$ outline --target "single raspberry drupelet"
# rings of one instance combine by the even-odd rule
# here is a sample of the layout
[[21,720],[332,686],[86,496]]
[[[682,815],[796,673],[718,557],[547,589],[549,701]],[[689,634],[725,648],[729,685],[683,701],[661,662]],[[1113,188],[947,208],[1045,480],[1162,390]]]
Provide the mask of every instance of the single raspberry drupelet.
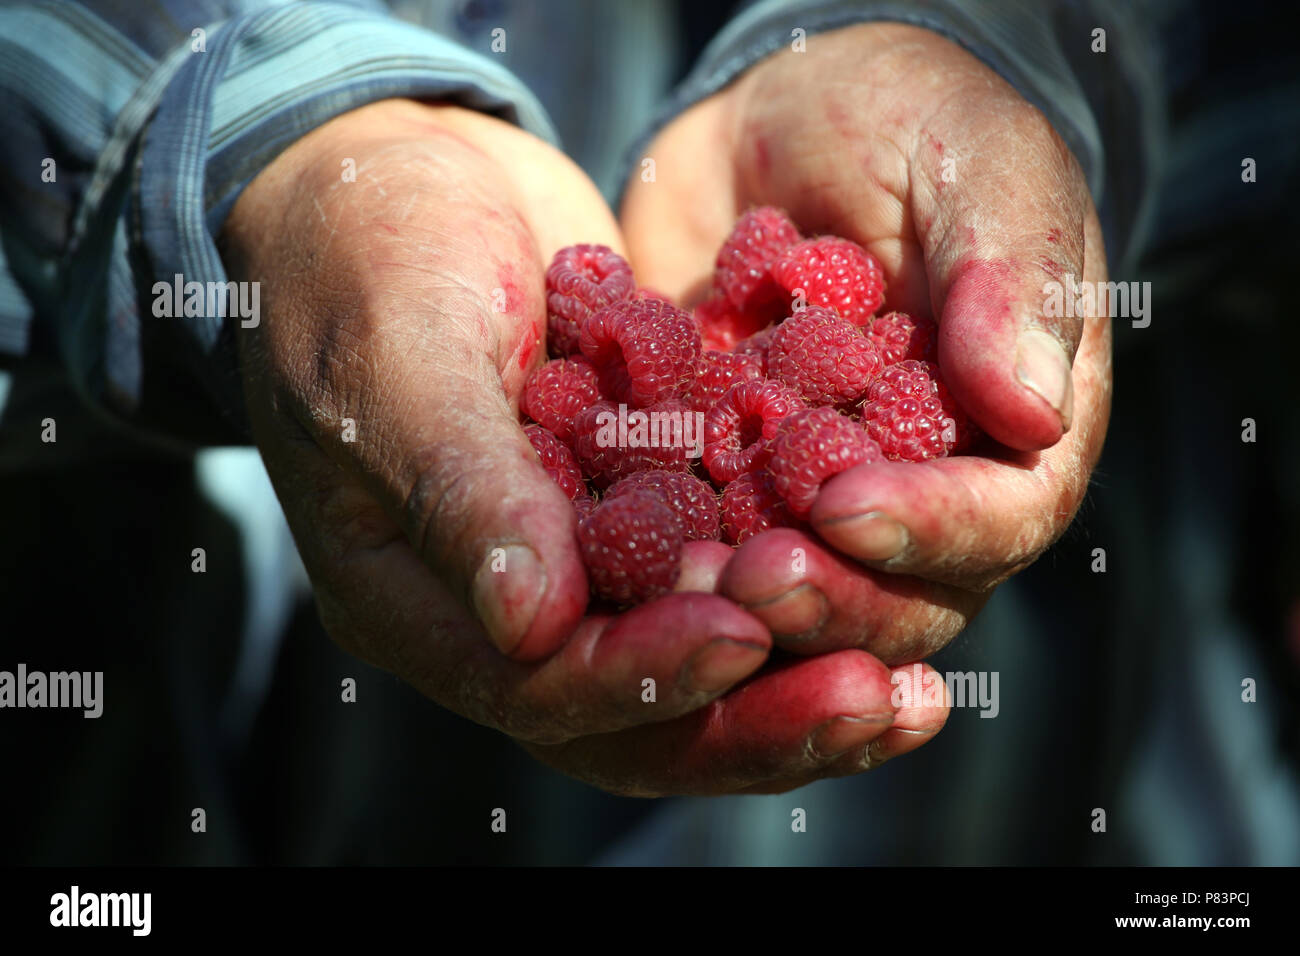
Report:
[[776,432],[777,425],[786,417],[804,406],[797,393],[780,383],[769,380],[734,384],[705,416],[703,462],[711,477],[718,483],[726,483],[734,480],[744,473],[763,466],[770,455],[769,443]]
[[796,413],[782,422],[773,441],[770,468],[775,489],[784,498],[794,516],[806,519],[825,480],[854,466],[882,460],[881,449],[859,424],[831,408],[818,408]]
[[574,423],[573,451],[583,472],[599,487],[605,487],[620,478],[638,471],[653,469],[686,472],[690,466],[689,456],[701,437],[693,433],[695,414],[686,404],[678,400],[668,400],[643,409],[622,409],[609,402],[600,402],[578,414]]
[[548,310],[548,347],[553,356],[575,355],[579,350],[579,336],[582,325],[593,312],[613,302],[630,297],[635,292],[635,281],[630,267],[624,259],[604,245],[581,244],[564,248],[557,252],[546,272],[546,294]]
[[763,329],[736,343],[731,350],[734,354],[751,355],[760,361],[763,374],[766,378],[769,374],[769,354],[771,341],[780,325],[774,325]]
[[596,369],[581,355],[570,358],[551,360],[537,369],[525,384],[522,406],[527,415],[548,429],[563,442],[570,442],[573,431],[573,420],[579,412],[602,399]]
[[645,492],[653,495],[673,510],[683,528],[684,541],[717,540],[720,534],[718,503],[713,489],[705,482],[691,474],[658,470],[647,470],[634,473],[612,485],[605,494],[604,500],[608,501],[633,492]]
[[937,367],[933,363],[908,360],[888,367],[871,387],[862,409],[862,418],[868,433],[879,445],[885,457],[891,460],[918,462],[945,456],[968,445],[972,436],[972,426],[940,380]]
[[679,577],[682,546],[682,528],[672,510],[651,493],[633,491],[602,503],[577,525],[579,546],[593,590],[598,596],[620,604],[644,602],[669,592]]
[[884,285],[883,272],[878,262],[870,253],[852,241],[835,237],[822,237],[801,242],[787,250],[772,266],[772,274],[776,282],[791,296],[800,289],[808,304],[832,308],[855,326],[865,327],[883,301]]
[[525,426],[524,430],[547,473],[571,501],[588,494],[581,470],[571,450],[551,432],[542,426],[534,424]]
[[701,350],[700,335],[694,319],[690,314],[659,299],[633,298],[611,304],[592,314],[582,326],[580,337],[581,351],[597,369],[603,391],[616,400],[641,407],[684,394],[692,382]]
[[747,381],[757,381],[764,378],[761,360],[752,355],[713,351],[706,351],[702,355],[697,368],[697,374],[686,394],[685,401],[695,410],[706,412],[716,404],[731,385]]
[[874,318],[866,335],[879,349],[886,364],[890,365],[909,360],[934,361],[937,353],[938,329],[932,320],[895,311]]
[[810,306],[795,314],[777,327],[772,337],[768,357],[769,374],[797,391],[808,405],[847,407],[860,399],[885,365],[876,346],[855,326],[826,307]]
[[772,207],[758,207],[745,212],[734,225],[731,233],[720,250],[715,262],[714,285],[716,291],[742,312],[762,311],[783,300],[782,291],[773,280],[770,268],[780,255],[801,239],[797,228],[782,210]]
[[726,485],[721,494],[720,513],[723,534],[726,541],[738,545],[755,535],[775,527],[795,527],[800,524],[775,488],[772,476],[765,468],[740,476]]

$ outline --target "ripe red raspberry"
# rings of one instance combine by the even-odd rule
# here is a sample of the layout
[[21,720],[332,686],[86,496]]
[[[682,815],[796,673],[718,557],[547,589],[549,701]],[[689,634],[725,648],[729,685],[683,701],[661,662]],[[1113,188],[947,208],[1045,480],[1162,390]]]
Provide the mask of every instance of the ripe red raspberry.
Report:
[[593,512],[597,506],[597,501],[589,494],[582,494],[572,500],[574,512],[578,521],[581,521]]
[[735,354],[752,355],[760,361],[764,376],[769,375],[769,353],[771,341],[779,325],[774,325],[763,329],[738,342],[733,346],[731,351]]
[[724,296],[716,291],[713,295],[696,306],[693,314],[700,331],[703,345],[706,349],[728,351],[739,340],[771,321],[768,315],[757,316],[739,310]]
[[807,518],[823,481],[856,465],[883,460],[881,450],[860,425],[831,408],[816,408],[794,414],[782,422],[773,441],[770,467],[774,486],[796,517]]
[[651,494],[634,491],[602,503],[578,525],[579,546],[593,590],[600,597],[622,604],[644,602],[669,592],[679,577],[682,546],[682,528],[672,510]]
[[778,284],[791,296],[801,289],[808,304],[832,308],[854,325],[864,328],[883,301],[884,286],[883,273],[877,260],[867,251],[852,241],[835,237],[822,237],[802,242],[788,249],[772,266],[772,274]]
[[779,325],[772,337],[768,358],[769,373],[775,378],[794,388],[809,405],[847,406],[859,400],[885,364],[874,344],[856,327],[830,309],[811,305]]
[[580,340],[582,352],[596,366],[603,391],[618,401],[642,407],[683,395],[693,379],[701,350],[700,336],[694,319],[690,314],[658,299],[633,298],[614,303],[592,314],[582,326]]
[[571,501],[588,494],[581,470],[571,450],[551,432],[542,426],[533,424],[525,426],[524,430],[539,458],[544,469]]
[[574,423],[573,451],[583,471],[599,487],[604,487],[620,478],[641,470],[656,469],[685,472],[689,470],[690,456],[698,450],[702,442],[696,413],[681,401],[670,400],[642,409],[621,408],[609,402],[600,402],[578,414]]
[[645,492],[653,495],[664,504],[670,507],[681,523],[685,541],[717,540],[720,533],[718,503],[713,489],[705,482],[691,474],[659,470],[646,470],[636,472],[620,480],[609,488],[604,497],[605,502],[633,492]]
[[777,426],[787,416],[804,407],[797,394],[786,386],[773,380],[734,384],[705,416],[703,463],[714,480],[721,483],[731,482],[742,474],[763,466],[770,455],[770,441],[776,432]]
[[553,356],[567,356],[578,353],[581,326],[592,313],[608,304],[631,296],[636,288],[630,266],[622,257],[604,245],[581,244],[564,248],[557,252],[546,272],[546,282],[548,313],[548,347]]
[[965,415],[939,379],[937,367],[933,363],[908,360],[888,367],[870,389],[862,409],[862,418],[869,435],[878,442],[885,457],[894,460],[918,462],[947,455],[968,445],[972,429]]
[[800,524],[776,490],[771,473],[762,469],[741,475],[726,485],[721,494],[720,516],[724,537],[730,543],[739,545],[752,536],[774,527],[794,527]]
[[582,355],[566,359],[554,359],[539,367],[526,382],[522,403],[523,409],[528,416],[548,429],[561,441],[570,442],[573,431],[573,419],[579,412],[602,399],[596,369]]
[[705,412],[718,402],[731,385],[746,381],[758,381],[764,377],[760,360],[756,356],[715,351],[705,351],[697,367],[697,374],[686,394],[685,401],[694,409]]
[[875,343],[887,365],[896,364],[905,360],[933,361],[937,351],[937,326],[931,319],[910,316],[905,313],[896,311],[874,318],[867,332],[868,338]]
[[749,210],[738,219],[715,260],[714,288],[741,312],[761,310],[783,299],[781,290],[772,280],[771,267],[778,257],[801,238],[797,228],[782,210],[772,207],[757,207]]

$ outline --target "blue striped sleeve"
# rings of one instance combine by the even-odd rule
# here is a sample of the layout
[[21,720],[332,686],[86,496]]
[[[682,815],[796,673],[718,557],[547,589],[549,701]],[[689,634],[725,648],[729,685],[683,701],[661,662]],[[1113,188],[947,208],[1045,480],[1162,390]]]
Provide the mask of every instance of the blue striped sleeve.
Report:
[[[339,114],[376,100],[394,97],[439,98],[498,115],[554,143],[556,136],[541,105],[514,76],[497,63],[438,35],[398,21],[373,5],[330,3],[124,1],[92,4],[34,3],[0,11],[0,91],[17,105],[0,120],[0,170],[4,190],[13,194],[0,221],[0,351],[24,356],[49,348],[83,398],[115,414],[179,436],[203,433],[217,408],[238,425],[242,412],[230,325],[209,300],[202,316],[155,317],[154,283],[197,282],[210,289],[228,281],[214,239],[244,186],[291,142]],[[41,182],[41,161],[48,155],[58,168],[56,182]]]

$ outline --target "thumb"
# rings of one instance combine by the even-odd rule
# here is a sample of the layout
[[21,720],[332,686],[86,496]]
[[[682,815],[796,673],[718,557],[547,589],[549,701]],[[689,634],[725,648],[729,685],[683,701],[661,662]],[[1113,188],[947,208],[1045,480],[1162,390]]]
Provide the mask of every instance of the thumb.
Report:
[[921,194],[918,222],[927,224],[922,236],[935,314],[939,319],[939,357],[947,385],[971,416],[996,440],[1020,451],[1053,446],[1071,426],[1073,413],[1072,361],[1082,335],[1083,319],[1052,297],[1052,289],[1069,289],[1083,275],[1085,219],[1092,209],[1086,186],[1074,158],[1041,115],[1022,100],[1004,125],[967,141],[959,154],[945,156],[943,136],[934,136],[919,149]]
[[421,356],[390,381],[411,383],[411,389],[396,387],[373,390],[365,414],[371,434],[357,436],[358,452],[379,496],[421,557],[476,615],[498,650],[518,660],[536,660],[557,650],[581,620],[587,601],[587,584],[574,533],[575,519],[571,503],[542,467],[506,395],[495,364],[487,352],[442,341],[438,359]]

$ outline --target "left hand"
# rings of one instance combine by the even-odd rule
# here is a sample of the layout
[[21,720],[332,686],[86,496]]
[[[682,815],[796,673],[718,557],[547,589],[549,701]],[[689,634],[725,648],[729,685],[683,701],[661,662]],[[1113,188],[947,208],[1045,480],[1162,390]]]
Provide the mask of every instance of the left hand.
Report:
[[[871,22],[809,37],[806,52],[774,54],[667,126],[646,151],[656,161],[656,182],[633,179],[621,208],[624,235],[639,281],[681,300],[698,292],[734,219],[750,205],[774,205],[786,209],[805,234],[832,233],[858,241],[881,261],[887,278],[886,308],[934,316],[940,326],[939,359],[945,380],[966,411],[1000,445],[984,456],[859,466],[827,482],[811,514],[819,539],[784,528],[755,537],[738,550],[722,574],[718,589],[763,620],[784,647],[808,654],[859,646],[889,664],[920,659],[937,651],[962,629],[998,584],[1029,565],[1064,532],[1080,504],[1103,443],[1111,404],[1111,340],[1108,320],[1044,316],[1044,281],[1107,280],[1100,228],[1080,167],[1043,115],[981,62],[937,34],[901,24]],[[804,548],[804,568],[790,554]]]

